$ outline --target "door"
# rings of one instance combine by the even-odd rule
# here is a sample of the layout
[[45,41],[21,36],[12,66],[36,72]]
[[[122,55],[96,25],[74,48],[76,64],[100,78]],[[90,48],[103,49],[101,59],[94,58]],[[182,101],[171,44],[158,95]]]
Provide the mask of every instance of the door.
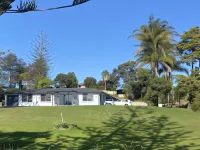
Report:
[[10,106],[18,106],[19,102],[19,95],[8,95],[7,98],[7,104],[8,108]]
[[79,105],[78,97],[78,93],[76,92],[70,92],[69,94],[70,96],[72,105]]
[[39,106],[41,100],[41,96],[39,95],[33,95],[33,106]]

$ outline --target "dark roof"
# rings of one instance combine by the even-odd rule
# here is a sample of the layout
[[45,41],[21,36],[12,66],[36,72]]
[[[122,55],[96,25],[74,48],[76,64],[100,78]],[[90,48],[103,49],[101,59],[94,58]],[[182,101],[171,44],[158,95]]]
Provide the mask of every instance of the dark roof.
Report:
[[42,94],[53,93],[51,94],[62,92],[70,92],[85,93],[102,93],[102,91],[94,89],[82,88],[49,88],[47,89],[30,89],[18,91],[12,92],[6,92],[5,90],[5,94]]

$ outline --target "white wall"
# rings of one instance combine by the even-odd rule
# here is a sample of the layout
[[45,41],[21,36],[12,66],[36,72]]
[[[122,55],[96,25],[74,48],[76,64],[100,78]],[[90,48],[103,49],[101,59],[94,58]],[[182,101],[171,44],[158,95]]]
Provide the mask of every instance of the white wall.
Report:
[[33,95],[32,98],[32,102],[22,102],[22,95],[19,95],[19,106],[54,106],[54,97],[55,96],[51,95],[51,101],[41,101],[41,95]]
[[98,94],[94,94],[93,97],[93,101],[83,101],[83,95],[78,95],[79,101],[79,105],[84,106],[89,106],[96,105],[100,105],[100,96]]

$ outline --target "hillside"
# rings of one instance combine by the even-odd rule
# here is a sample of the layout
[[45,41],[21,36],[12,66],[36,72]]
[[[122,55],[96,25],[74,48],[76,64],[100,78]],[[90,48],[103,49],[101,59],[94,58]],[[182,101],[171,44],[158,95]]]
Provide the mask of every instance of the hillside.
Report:
[[[141,149],[142,146],[146,149],[157,149],[161,150],[168,149],[184,150],[191,149],[200,149],[200,120],[199,113],[189,112],[188,110],[182,109],[157,108],[151,107],[141,108],[129,107],[103,106],[98,106],[94,107],[44,107],[10,108],[0,108],[0,143],[1,147],[11,145],[15,148],[25,149],[29,147],[32,149],[46,149],[50,148],[59,150],[68,148],[84,150],[95,149],[101,150],[120,149],[127,149],[126,146],[131,146],[132,149]],[[53,129],[54,122],[61,122],[60,113],[63,113],[64,121],[70,124],[77,124],[79,128],[73,128],[65,130],[57,130]]]

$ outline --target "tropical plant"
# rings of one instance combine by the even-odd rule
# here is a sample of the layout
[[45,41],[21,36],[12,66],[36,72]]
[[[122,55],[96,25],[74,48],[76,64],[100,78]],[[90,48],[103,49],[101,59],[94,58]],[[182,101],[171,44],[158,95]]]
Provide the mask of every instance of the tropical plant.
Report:
[[107,82],[109,79],[109,72],[106,70],[105,69],[102,73],[102,78],[104,82],[105,86],[105,90],[107,90]]
[[153,16],[150,16],[148,25],[142,25],[139,30],[135,30],[131,36],[132,37],[137,39],[140,43],[139,47],[140,47],[137,51],[136,58],[137,56],[136,64],[139,65],[139,69],[146,65],[150,65],[152,70],[154,74],[154,76],[159,76],[158,71],[160,67],[164,66],[171,75],[172,70],[171,65],[172,67],[175,61],[174,53],[174,49],[175,45],[174,46],[175,41],[172,36],[177,35],[177,34],[172,26],[169,25],[167,21],[162,21],[158,19],[155,20]]

